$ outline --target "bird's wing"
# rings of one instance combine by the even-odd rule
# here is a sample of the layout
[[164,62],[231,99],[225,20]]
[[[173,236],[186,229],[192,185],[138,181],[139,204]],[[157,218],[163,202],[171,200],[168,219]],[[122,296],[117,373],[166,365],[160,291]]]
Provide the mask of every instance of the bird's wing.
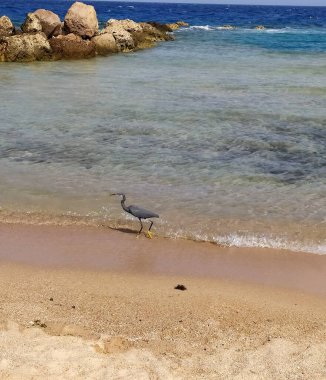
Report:
[[143,219],[156,217],[157,219],[159,216],[159,215],[151,211],[145,209],[141,207],[134,205],[130,205],[129,208],[131,214],[139,218],[143,218]]

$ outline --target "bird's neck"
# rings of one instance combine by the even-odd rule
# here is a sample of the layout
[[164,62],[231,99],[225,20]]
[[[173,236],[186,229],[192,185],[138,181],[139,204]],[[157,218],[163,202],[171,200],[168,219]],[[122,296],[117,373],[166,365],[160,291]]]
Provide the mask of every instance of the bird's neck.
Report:
[[121,205],[122,207],[125,211],[129,212],[128,208],[125,204],[126,199],[124,196],[123,199],[121,201]]

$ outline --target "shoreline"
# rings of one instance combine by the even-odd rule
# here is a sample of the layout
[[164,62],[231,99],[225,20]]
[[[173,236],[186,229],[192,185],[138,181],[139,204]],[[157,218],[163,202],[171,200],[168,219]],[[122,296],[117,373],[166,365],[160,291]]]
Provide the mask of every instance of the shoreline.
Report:
[[326,295],[326,285],[324,278],[326,271],[326,261],[323,255],[315,255],[306,253],[266,248],[253,248],[221,247],[213,243],[156,237],[151,240],[142,235],[138,238],[136,232],[127,228],[114,229],[103,227],[77,226],[58,226],[11,224],[0,224],[1,247],[0,254],[0,261],[11,263],[21,263],[39,267],[83,269],[128,273],[199,277],[237,281],[241,281],[253,284],[289,289],[322,295]]
[[[226,249],[208,244],[158,238],[148,239],[142,236],[137,239],[134,233],[87,227],[62,227],[0,224],[0,287],[1,291],[0,324],[0,377],[32,379],[36,376],[54,379],[112,378],[149,379],[257,379],[325,378],[326,327],[325,322],[326,309],[325,284],[318,284],[325,269],[324,256],[259,249]],[[188,288],[184,291],[174,289],[178,283]],[[290,267],[293,271],[289,278],[285,276]]]

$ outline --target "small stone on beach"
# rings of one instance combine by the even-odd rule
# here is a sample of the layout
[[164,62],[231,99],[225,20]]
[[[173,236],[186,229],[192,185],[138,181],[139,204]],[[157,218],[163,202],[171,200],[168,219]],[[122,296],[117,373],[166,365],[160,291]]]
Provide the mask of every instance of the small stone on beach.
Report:
[[178,285],[173,288],[177,290],[182,290],[183,291],[188,289],[183,285],[178,284]]

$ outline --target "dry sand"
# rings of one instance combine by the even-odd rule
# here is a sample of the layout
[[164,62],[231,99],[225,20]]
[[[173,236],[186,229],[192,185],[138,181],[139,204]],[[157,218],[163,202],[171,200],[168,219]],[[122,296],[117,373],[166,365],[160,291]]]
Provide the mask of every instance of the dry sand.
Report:
[[[325,258],[321,256],[266,250],[223,249],[207,244],[157,239],[137,238],[132,234],[93,228],[64,228],[44,226],[2,225],[0,231],[0,379],[326,379],[326,337]],[[184,284],[188,290],[182,291],[173,289],[178,284]]]

